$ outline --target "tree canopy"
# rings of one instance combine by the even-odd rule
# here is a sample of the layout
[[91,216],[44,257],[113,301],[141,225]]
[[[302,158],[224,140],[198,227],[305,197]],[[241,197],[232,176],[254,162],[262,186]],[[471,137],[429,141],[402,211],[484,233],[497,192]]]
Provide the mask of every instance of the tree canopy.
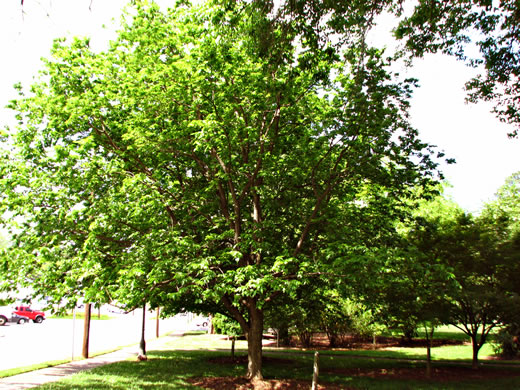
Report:
[[[428,53],[440,52],[454,56],[464,61],[471,67],[480,67],[479,75],[467,81],[468,101],[475,102],[480,100],[493,102],[494,112],[500,120],[513,126],[509,136],[517,136],[520,123],[520,108],[518,96],[520,89],[520,37],[519,32],[520,6],[517,0],[492,1],[488,0],[449,0],[445,1],[427,0],[412,1],[398,0],[370,1],[302,1],[281,2],[280,8],[285,15],[294,18],[298,27],[307,39],[319,46],[333,43],[344,44],[362,40],[377,22],[380,15],[388,12],[396,17],[393,35],[402,42],[401,53],[410,59],[423,56]],[[274,6],[272,1],[261,2]]]
[[227,312],[237,320],[248,337],[249,355],[248,376],[261,378],[261,339],[264,313],[282,296],[293,296],[298,289],[343,271],[339,281],[348,282],[349,262],[359,265],[362,251],[390,241],[395,221],[408,207],[418,188],[431,182],[436,174],[430,151],[406,120],[412,82],[396,81],[380,51],[369,47],[358,36],[339,51],[313,45],[294,21],[271,17],[259,3],[207,4],[197,7],[183,5],[164,13],[153,3],[135,2],[110,49],[99,53],[90,50],[88,39],[57,40],[37,82],[27,91],[20,86],[21,97],[10,106],[18,112],[19,127],[6,134],[10,150],[1,157],[2,209],[16,225],[12,245],[2,258],[2,289],[30,285],[35,295],[48,297],[54,304],[80,295],[90,302],[118,301],[135,306],[148,302],[170,313],[183,309]]

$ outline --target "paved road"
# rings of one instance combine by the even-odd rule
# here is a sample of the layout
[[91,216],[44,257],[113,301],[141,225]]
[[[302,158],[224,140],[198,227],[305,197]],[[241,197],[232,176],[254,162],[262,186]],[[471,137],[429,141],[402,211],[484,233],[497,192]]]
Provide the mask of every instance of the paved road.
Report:
[[[56,366],[28,372],[21,374],[3,378],[0,378],[0,390],[16,390],[27,389],[39,386],[46,383],[58,381],[62,379],[66,376],[72,375],[81,371],[88,370],[99,366],[133,358],[135,359],[136,353],[132,351],[132,347],[127,347],[108,354],[100,355],[93,358],[75,361]],[[148,344],[152,350],[162,349],[167,342],[171,339],[170,336],[174,337],[171,333],[170,335],[149,341]]]
[[[29,323],[21,325],[11,324],[0,326],[0,370],[26,366],[48,361],[76,358],[80,358],[82,351],[83,329],[83,320],[47,319],[41,324]],[[91,320],[90,345],[89,350],[91,355],[100,352],[132,344],[139,343],[141,335],[142,313],[136,310],[135,314],[120,315],[110,320]],[[181,332],[197,328],[195,323],[191,323],[186,316],[178,316],[159,321],[159,335],[175,332]],[[146,320],[146,340],[152,341],[156,336],[156,319]],[[152,316],[151,312],[148,316]]]

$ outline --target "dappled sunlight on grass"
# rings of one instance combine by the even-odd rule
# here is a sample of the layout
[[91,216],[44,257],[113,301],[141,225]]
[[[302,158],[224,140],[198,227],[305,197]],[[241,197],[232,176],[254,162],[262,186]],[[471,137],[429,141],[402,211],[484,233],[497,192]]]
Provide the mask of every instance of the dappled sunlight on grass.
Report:
[[[180,337],[175,337],[166,343],[164,349],[194,350],[210,350],[218,349],[231,350],[232,341],[223,335],[199,334],[194,335],[187,335]],[[235,350],[247,350],[247,341],[243,340],[236,340],[235,345]]]
[[[432,348],[432,360],[464,360],[471,361],[472,355],[472,347],[469,343],[464,345],[451,345]],[[426,348],[391,347],[381,351],[378,351],[380,356],[384,356],[386,352],[392,352],[404,358],[421,359],[426,359]],[[486,343],[481,349],[479,353],[479,359],[484,359],[491,356],[494,356],[494,352],[492,346]]]

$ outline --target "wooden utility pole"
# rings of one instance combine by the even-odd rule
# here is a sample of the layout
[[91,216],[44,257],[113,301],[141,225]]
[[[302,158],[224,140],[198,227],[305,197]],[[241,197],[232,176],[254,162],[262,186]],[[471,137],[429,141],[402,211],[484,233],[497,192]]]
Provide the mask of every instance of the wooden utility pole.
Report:
[[315,352],[314,358],[313,373],[312,387],[310,388],[313,390],[317,390],[318,388],[319,365],[319,352]]
[[156,338],[159,338],[159,323],[160,309],[161,308],[157,307],[156,312]]
[[139,354],[142,358],[146,356],[146,349],[145,334],[145,330],[146,310],[146,304],[144,304],[143,307],[142,322],[141,337],[139,349]]
[[90,332],[91,310],[91,304],[86,302],[85,307],[84,329],[83,345],[82,352],[82,354],[83,358],[88,359],[89,357],[89,336]]

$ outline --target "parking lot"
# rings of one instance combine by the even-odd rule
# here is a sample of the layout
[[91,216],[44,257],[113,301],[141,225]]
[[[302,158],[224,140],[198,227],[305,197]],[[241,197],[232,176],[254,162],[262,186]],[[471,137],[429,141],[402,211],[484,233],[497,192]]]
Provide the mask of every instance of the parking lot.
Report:
[[[0,326],[0,370],[26,366],[48,361],[76,358],[80,358],[82,352],[83,330],[84,323],[82,319],[47,319],[41,324],[30,322],[26,324],[18,324],[10,323],[4,326]],[[139,343],[141,335],[142,311],[137,311],[129,314],[119,315],[109,320],[91,320],[91,326],[89,351],[91,355],[96,353],[113,349],[123,346]],[[159,335],[202,328],[197,326],[197,321],[190,321],[192,317],[179,315],[168,319],[161,319],[159,323]],[[149,312],[146,324],[146,340],[153,340],[156,336],[156,321],[153,314]]]

